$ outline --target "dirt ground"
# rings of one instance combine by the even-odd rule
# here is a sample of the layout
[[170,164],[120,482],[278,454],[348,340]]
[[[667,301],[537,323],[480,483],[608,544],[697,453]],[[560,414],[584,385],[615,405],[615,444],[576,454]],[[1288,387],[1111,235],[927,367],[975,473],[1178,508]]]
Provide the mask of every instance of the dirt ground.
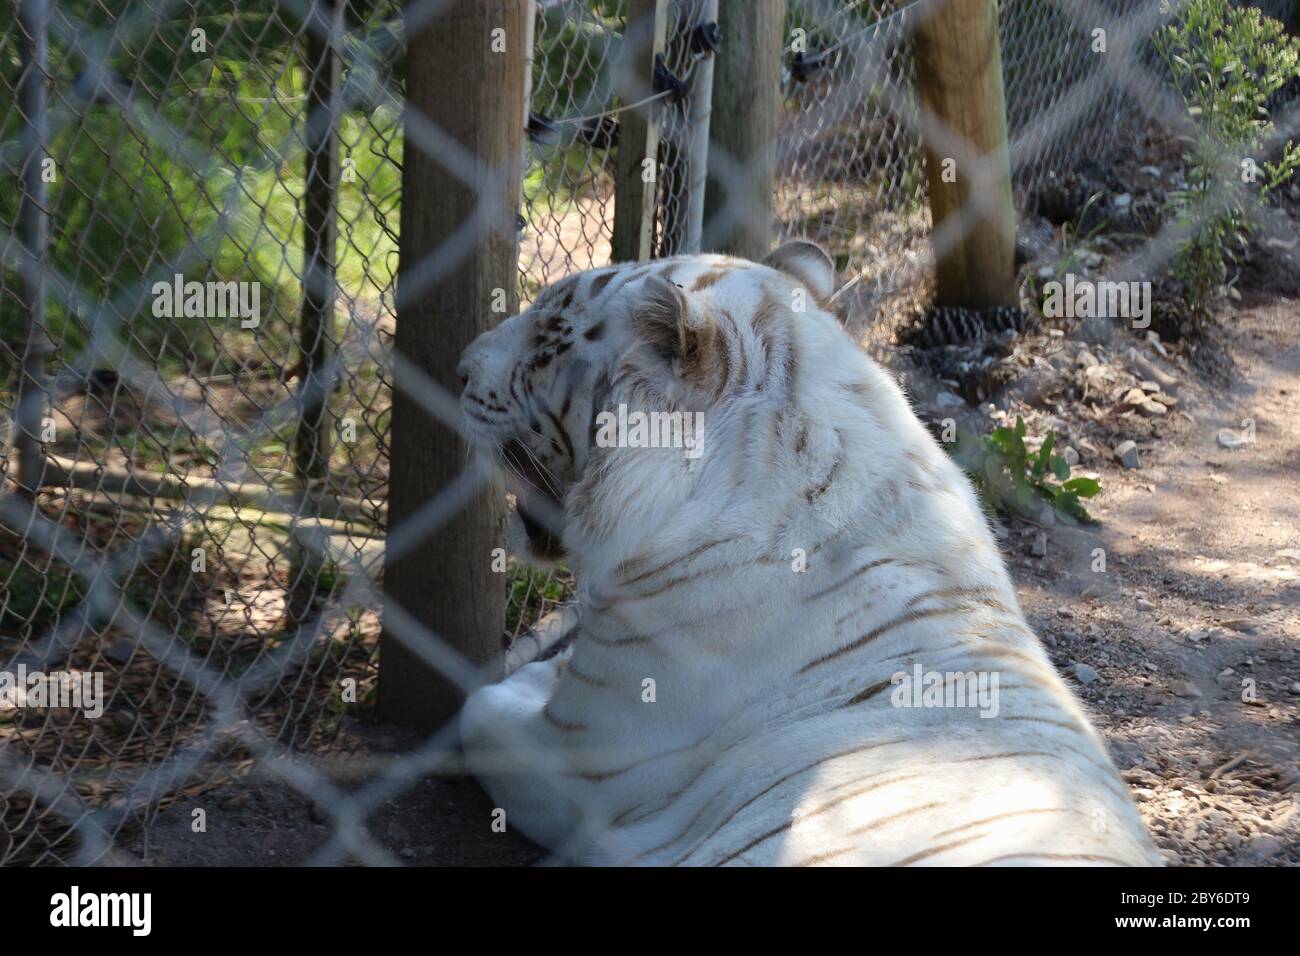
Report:
[[[1068,390],[1044,397],[1026,373],[1028,400],[1013,404],[1039,436],[1050,426],[1081,455],[1077,469],[1099,478],[1104,492],[1089,504],[1100,524],[1067,526],[1050,519],[1010,521],[997,527],[1026,612],[1058,666],[1083,697],[1167,862],[1176,865],[1300,865],[1300,302],[1272,293],[1236,304],[1212,336],[1213,361],[1190,362],[1129,335],[1103,342],[1088,341],[1087,329],[1044,334],[1028,344],[1029,366],[1052,365],[1058,381],[1089,381],[1088,362],[1122,369],[1140,357],[1163,371],[1169,413],[1152,418],[1097,399],[1072,400]],[[337,827],[327,809],[258,770],[252,777],[161,812],[149,834],[126,848],[132,861],[153,864],[283,865],[356,859],[329,842]],[[481,790],[452,767],[395,789],[375,805],[366,822],[381,859],[412,865],[538,864],[546,854],[514,834],[493,832],[491,804]],[[418,742],[392,729],[350,719],[331,753],[312,762],[343,790],[371,781]],[[1124,467],[1113,454],[1114,444],[1130,434],[1137,443],[1139,468]],[[206,811],[206,832],[193,832],[194,809]]]
[[[1237,369],[1227,388],[1188,375],[1178,393],[1180,414],[1157,439],[1139,442],[1140,469],[1128,469],[1105,457],[1096,463],[1104,490],[1092,509],[1102,524],[1094,529],[1049,528],[1045,556],[1033,557],[1035,532],[1010,536],[1008,553],[1026,612],[1062,672],[1072,677],[1128,782],[1154,839],[1172,865],[1296,865],[1300,858],[1300,302],[1274,297],[1236,310],[1225,323],[1222,343]],[[1242,436],[1246,420],[1254,420],[1254,438],[1231,450],[1222,445],[1220,429]],[[1105,550],[1106,571],[1094,571],[1096,547]]]

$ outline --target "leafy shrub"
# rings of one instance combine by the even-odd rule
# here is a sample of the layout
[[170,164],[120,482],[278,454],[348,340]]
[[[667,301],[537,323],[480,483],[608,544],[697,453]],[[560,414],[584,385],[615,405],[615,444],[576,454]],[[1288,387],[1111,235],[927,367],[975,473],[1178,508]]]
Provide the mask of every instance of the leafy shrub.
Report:
[[[1188,0],[1153,37],[1154,47],[1167,66],[1199,137],[1185,157],[1187,188],[1169,193],[1170,212],[1188,235],[1172,261],[1172,272],[1188,293],[1188,318],[1194,328],[1209,318],[1209,309],[1227,282],[1229,266],[1245,246],[1252,228],[1248,206],[1288,179],[1300,165],[1300,144],[1288,142],[1275,162],[1256,163],[1255,157],[1267,146],[1274,131],[1267,107],[1270,96],[1300,73],[1300,40],[1287,36],[1281,24],[1252,7],[1233,7],[1228,0]],[[1255,187],[1255,196],[1242,186]]]
[[[301,205],[306,163],[303,134],[308,76],[300,51],[302,29],[293,12],[266,0],[232,6],[208,0],[157,15],[151,29],[138,36],[124,30],[105,61],[127,105],[88,100],[80,91],[88,54],[74,42],[95,30],[112,33],[114,21],[131,13],[127,0],[64,0],[50,27],[50,155],[56,162],[56,178],[48,186],[50,271],[69,281],[91,310],[70,306],[52,282],[47,299],[47,328],[57,347],[52,369],[79,356],[95,336],[91,323],[100,307],[121,322],[122,335],[140,355],[152,356],[167,376],[237,371],[253,358],[283,359],[292,350],[300,305],[303,247]],[[344,293],[373,299],[390,286],[396,262],[396,228],[402,142],[398,111],[381,105],[346,109],[340,119],[340,159],[352,161],[355,174],[339,183],[338,279]],[[262,322],[256,333],[183,315],[162,321],[152,316],[150,287],[178,271],[190,278],[260,282]],[[14,382],[25,325],[18,270],[0,268],[0,387]],[[23,132],[21,111],[0,109],[0,143],[18,143]],[[0,50],[1,87],[14,88],[21,67],[16,48]],[[11,228],[17,217],[19,191],[0,189],[0,222]],[[207,55],[190,55],[190,31],[197,23],[214,39]]]
[[1000,426],[981,438],[961,436],[954,456],[971,477],[986,505],[997,512],[1037,517],[1045,503],[1071,518],[1086,522],[1094,521],[1080,499],[1093,498],[1101,489],[1096,479],[1081,477],[1070,478],[1071,470],[1064,458],[1053,454],[1055,435],[1049,430],[1037,454],[1028,450],[1024,442],[1027,427],[1018,415],[1014,427]]

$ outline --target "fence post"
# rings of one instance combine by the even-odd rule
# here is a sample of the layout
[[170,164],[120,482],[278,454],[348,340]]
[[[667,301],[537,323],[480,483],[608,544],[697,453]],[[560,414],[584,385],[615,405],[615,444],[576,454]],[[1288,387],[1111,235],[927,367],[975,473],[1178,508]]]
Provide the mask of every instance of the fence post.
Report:
[[[652,229],[658,191],[658,160],[661,105],[657,102],[621,112],[616,162],[615,209],[611,249],[613,261],[644,261],[650,258],[652,250]],[[635,103],[651,95],[655,56],[664,53],[668,0],[630,0],[618,72],[617,90],[622,105]],[[646,159],[650,162],[650,181],[646,181]]]
[[714,68],[712,101],[711,144],[708,160],[708,183],[704,199],[703,248],[758,260],[770,251],[775,238],[774,223],[775,161],[781,97],[781,63],[785,0],[719,0],[718,17],[723,41]]
[[[521,197],[526,41],[529,32],[527,0],[454,0],[407,40],[407,108],[422,124],[432,123],[476,159],[471,168],[444,166],[415,135],[406,135],[403,155],[396,340],[398,360],[415,366],[451,395],[461,391],[455,368],[465,345],[495,324],[494,305],[504,302],[507,316],[518,304],[518,235],[515,222]],[[398,610],[433,631],[476,665],[501,656],[506,584],[504,575],[493,572],[494,549],[503,546],[506,514],[503,491],[491,482],[434,531],[385,556],[385,608],[378,690],[380,719],[428,730],[453,717],[462,700],[458,687],[402,642],[407,631],[396,626]],[[432,415],[417,398],[418,389],[399,375],[395,378],[391,431],[389,522],[390,534],[461,475],[470,457],[463,438]]]
[[[679,252],[686,254],[698,254],[701,248],[708,169],[708,155],[710,142],[715,53],[703,52],[696,62],[688,91],[686,127],[690,136],[690,147],[684,162],[684,202],[686,206],[684,237]],[[718,0],[700,0],[697,22],[688,25],[693,29],[705,24],[716,23],[718,18]]]
[[45,277],[48,237],[47,196],[44,163],[47,148],[46,95],[48,0],[21,0],[19,14],[22,69],[18,99],[24,120],[22,172],[17,230],[23,265],[21,270],[22,306],[27,322],[16,406],[16,444],[19,491],[32,496],[42,482],[45,465],[41,432],[48,408],[46,360],[53,347],[46,328]]
[[[947,0],[923,14],[914,36],[917,85],[923,113],[923,133],[933,229],[936,235],[937,305],[978,308],[1016,304],[1014,273],[1015,224],[996,0]],[[965,156],[954,156],[954,140],[959,140]],[[967,168],[977,162],[982,169]]]
[[[300,406],[300,417],[294,440],[294,462],[304,499],[311,511],[317,513],[326,493],[333,440],[328,402],[339,373],[333,366],[337,329],[334,314],[336,291],[337,199],[339,184],[339,128],[338,103],[340,58],[335,47],[342,24],[342,7],[334,0],[311,0],[305,20],[304,54],[306,73],[304,189],[302,203],[304,253],[299,337],[300,373],[297,395]],[[294,543],[291,576],[291,611],[298,620],[307,614],[324,563],[320,543],[300,540]]]
[[303,408],[295,440],[295,463],[305,490],[327,477],[332,442],[327,400],[336,374],[330,367],[335,351],[336,325],[334,318],[336,245],[337,241],[337,195],[339,183],[339,137],[336,99],[340,74],[340,59],[334,47],[342,8],[333,0],[311,0],[305,32],[305,64],[307,72],[304,191],[302,204],[304,253],[299,342],[301,362],[298,396]]

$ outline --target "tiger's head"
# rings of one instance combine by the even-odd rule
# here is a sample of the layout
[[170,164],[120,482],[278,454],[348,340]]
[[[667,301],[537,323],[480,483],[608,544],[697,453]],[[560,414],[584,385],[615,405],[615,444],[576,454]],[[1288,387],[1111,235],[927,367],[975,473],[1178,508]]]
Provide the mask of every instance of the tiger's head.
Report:
[[736,442],[748,408],[785,402],[797,384],[800,337],[845,338],[828,306],[835,280],[832,259],[816,244],[793,240],[758,263],[717,255],[686,256],[643,264],[625,264],[572,275],[543,291],[528,309],[480,336],[466,350],[457,369],[464,387],[460,399],[472,443],[494,449],[502,457],[517,505],[510,543],[518,556],[542,564],[570,552],[571,559],[616,541],[615,553],[628,553],[670,513],[679,519],[683,504],[702,483],[725,484],[736,479],[734,461],[719,453]]

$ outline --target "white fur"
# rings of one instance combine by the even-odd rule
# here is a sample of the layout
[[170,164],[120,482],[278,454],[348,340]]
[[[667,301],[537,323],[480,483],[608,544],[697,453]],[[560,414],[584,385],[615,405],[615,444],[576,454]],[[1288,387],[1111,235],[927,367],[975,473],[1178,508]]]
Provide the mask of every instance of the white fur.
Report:
[[[562,392],[585,399],[562,420],[576,447],[571,459],[538,440],[534,449],[566,484],[563,537],[579,586],[581,630],[567,654],[540,662],[470,696],[460,724],[467,761],[515,828],[578,862],[648,864],[1159,863],[1132,803],[1095,732],[1027,625],[969,483],[916,419],[894,380],[870,360],[803,288],[824,297],[815,257],[795,248],[789,272],[710,256],[662,261],[650,269],[681,285],[693,317],[731,314],[747,361],[747,379],[715,403],[637,338],[634,321],[645,277],[615,277],[594,297],[586,274],[564,312],[575,342],[529,389],[542,403],[557,403]],[[706,451],[694,462],[674,449],[587,448],[585,432],[593,394],[607,407],[635,399],[706,414]],[[1000,682],[997,717],[980,717],[977,709],[895,707],[889,680],[919,661],[926,670],[997,672]],[[547,300],[482,338],[466,353],[467,395],[501,392],[556,303]],[[749,322],[766,300],[782,303],[776,334],[798,357],[793,387],[764,363],[765,348]],[[507,415],[470,414],[480,437],[499,442],[519,433],[536,408],[512,407]],[[640,370],[627,391],[599,392],[599,381],[623,368]],[[735,267],[720,280],[693,291],[697,279],[721,266]],[[581,333],[603,323],[597,342]]]

